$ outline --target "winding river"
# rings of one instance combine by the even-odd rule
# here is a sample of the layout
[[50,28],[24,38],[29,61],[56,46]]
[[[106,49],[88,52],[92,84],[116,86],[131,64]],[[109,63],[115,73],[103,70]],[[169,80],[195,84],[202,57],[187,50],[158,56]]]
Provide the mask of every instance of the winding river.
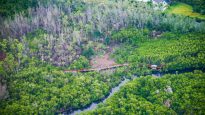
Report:
[[[107,99],[108,99],[112,96],[117,92],[119,91],[121,87],[127,83],[127,82],[131,80],[128,79],[123,79],[125,80],[121,81],[121,83],[117,86],[111,89],[111,90],[108,96],[105,97],[105,98],[98,102],[94,102],[90,105],[87,107],[75,110],[70,113],[68,112],[61,113],[66,115],[68,114],[71,115],[81,114],[80,113],[88,111],[93,110],[96,108],[97,108],[98,104],[101,103],[105,103]],[[155,73],[151,75],[154,77],[159,77],[163,76],[159,73]],[[133,79],[137,78],[137,76],[133,76]]]
[[125,85],[128,81],[131,81],[128,79],[124,79],[126,80],[121,81],[121,83],[117,86],[111,89],[110,93],[109,94],[106,98],[99,102],[94,102],[89,106],[88,107],[76,110],[71,113],[64,113],[67,114],[72,115],[81,114],[79,113],[84,112],[95,109],[99,103],[103,103],[107,101],[106,100],[112,96],[118,91],[119,91],[121,86]]

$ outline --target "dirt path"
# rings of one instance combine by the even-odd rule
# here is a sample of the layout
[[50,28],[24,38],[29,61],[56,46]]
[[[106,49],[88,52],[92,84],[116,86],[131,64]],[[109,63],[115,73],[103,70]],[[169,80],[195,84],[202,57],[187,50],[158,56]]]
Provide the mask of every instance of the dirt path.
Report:
[[90,62],[90,63],[93,69],[94,68],[102,68],[111,66],[116,65],[115,61],[111,59],[110,60],[109,53],[107,53],[102,56],[101,57],[99,56],[94,57]]
[[0,99],[2,99],[6,98],[6,96],[8,92],[7,93],[7,88],[5,84],[3,85],[0,81]]

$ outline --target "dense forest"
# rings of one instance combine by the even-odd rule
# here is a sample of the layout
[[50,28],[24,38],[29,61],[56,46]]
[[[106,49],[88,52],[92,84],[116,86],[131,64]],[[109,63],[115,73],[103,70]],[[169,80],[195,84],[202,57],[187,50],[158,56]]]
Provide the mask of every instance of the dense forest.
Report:
[[115,95],[108,100],[105,104],[101,104],[96,110],[89,112],[83,114],[90,114],[119,114],[188,114],[192,113],[199,114],[204,114],[204,91],[203,86],[204,88],[204,78],[205,74],[200,71],[195,71],[192,73],[186,73],[174,75],[168,74],[164,75],[162,78],[158,79],[151,76],[142,77],[134,80],[128,83]]
[[[205,5],[204,0],[172,0],[164,4],[155,0],[147,2],[136,0],[48,0],[42,1],[38,0],[0,0],[0,114],[74,114],[79,111],[79,114],[112,114],[116,115],[121,114],[205,114],[205,53],[205,20],[194,15],[194,17],[172,13],[165,11],[176,4],[187,4],[202,17],[205,13],[204,8]],[[109,96],[115,88],[120,88],[113,96]],[[123,86],[119,85],[125,80],[129,80]],[[89,107],[94,104],[96,107]]]

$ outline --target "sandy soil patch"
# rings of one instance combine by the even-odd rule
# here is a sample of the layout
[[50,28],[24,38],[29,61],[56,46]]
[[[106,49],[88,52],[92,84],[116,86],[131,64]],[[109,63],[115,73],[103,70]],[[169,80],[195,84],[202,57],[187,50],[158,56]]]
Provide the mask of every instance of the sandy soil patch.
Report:
[[94,68],[102,68],[112,66],[116,64],[114,60],[110,59],[109,54],[110,53],[107,53],[102,56],[97,56],[93,58],[90,62],[90,63],[93,69]]

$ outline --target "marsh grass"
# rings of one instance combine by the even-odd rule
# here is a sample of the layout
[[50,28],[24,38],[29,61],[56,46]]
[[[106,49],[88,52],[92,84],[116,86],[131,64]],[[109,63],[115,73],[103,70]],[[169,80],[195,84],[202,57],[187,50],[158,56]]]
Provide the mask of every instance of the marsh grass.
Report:
[[205,20],[205,15],[203,15],[199,13],[193,12],[193,10],[192,6],[189,5],[184,3],[176,2],[178,3],[175,3],[168,8],[165,12],[166,13],[168,13],[175,14],[188,16],[194,18],[198,18],[204,20]]

